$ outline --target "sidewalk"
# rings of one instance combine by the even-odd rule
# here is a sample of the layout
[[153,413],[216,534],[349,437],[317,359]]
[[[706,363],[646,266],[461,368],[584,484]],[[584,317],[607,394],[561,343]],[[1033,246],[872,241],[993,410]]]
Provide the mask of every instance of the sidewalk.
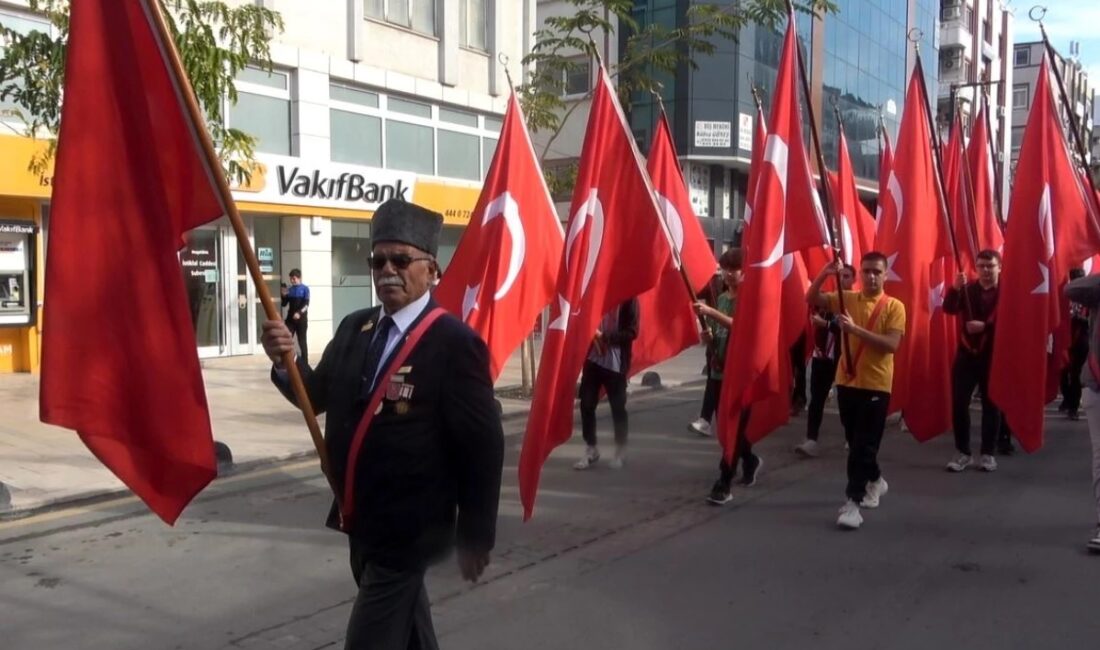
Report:
[[[39,375],[11,374],[0,377],[0,519],[18,517],[71,502],[122,492],[127,489],[90,453],[74,432],[41,423],[38,418]],[[236,470],[313,454],[313,445],[300,414],[272,387],[268,379],[269,361],[263,355],[203,360],[203,372],[215,439],[230,447]],[[702,381],[703,348],[699,345],[655,367],[666,387]],[[519,353],[513,355],[497,382],[497,389],[519,386],[522,380]],[[526,417],[530,404],[525,400],[502,399],[503,417],[507,420]],[[649,390],[641,386],[642,373],[631,381],[631,390]]]

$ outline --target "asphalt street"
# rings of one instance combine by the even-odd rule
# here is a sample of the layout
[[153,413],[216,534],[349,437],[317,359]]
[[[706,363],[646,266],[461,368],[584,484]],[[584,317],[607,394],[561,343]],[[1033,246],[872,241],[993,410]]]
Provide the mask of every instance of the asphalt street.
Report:
[[[790,450],[801,438],[805,420],[799,418],[758,446],[766,464],[756,487],[737,489],[733,503],[719,509],[703,502],[717,469],[716,441],[686,433],[685,424],[697,415],[699,387],[636,395],[631,402],[631,449],[626,469],[614,471],[602,463],[584,473],[570,469],[582,446],[578,436],[549,459],[534,519],[522,524],[515,483],[523,421],[510,422],[498,546],[486,575],[478,585],[463,584],[451,560],[432,569],[428,582],[441,646],[447,650],[593,648],[670,649],[749,648],[898,649],[937,648],[1100,648],[1100,557],[1087,556],[1083,546],[1094,524],[1086,425],[1050,414],[1047,446],[1035,456],[1003,458],[998,473],[944,473],[953,448],[947,436],[922,446],[895,429],[888,432],[880,459],[891,490],[858,532],[841,532],[835,527],[836,509],[843,501],[844,451],[835,415],[827,415],[822,458],[801,461]],[[354,590],[343,537],[322,527],[329,497],[312,461],[300,461],[220,479],[198,498],[174,528],[168,528],[132,499],[111,500],[0,523],[0,649],[130,649],[340,648]],[[610,443],[610,423],[601,418],[601,436]]]

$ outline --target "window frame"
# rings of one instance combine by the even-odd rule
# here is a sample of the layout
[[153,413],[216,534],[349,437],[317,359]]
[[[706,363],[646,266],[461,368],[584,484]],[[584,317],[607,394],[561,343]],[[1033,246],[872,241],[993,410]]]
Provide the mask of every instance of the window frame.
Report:
[[[1024,83],[1022,84],[1014,84],[1012,88],[1013,110],[1026,110],[1030,101],[1030,88],[1029,84]],[[1021,90],[1024,94],[1024,99],[1022,103],[1017,104],[1016,99],[1016,94]]]
[[594,68],[592,58],[586,55],[582,54],[568,57],[569,62],[584,63],[588,69],[586,88],[580,93],[571,93],[568,86],[571,70],[562,68],[562,90],[561,99],[570,100],[582,99],[593,90],[594,86],[593,79]]
[[[492,4],[493,0],[459,0],[459,41],[460,47],[483,53],[489,53],[491,39],[490,18],[494,8]],[[471,43],[469,38],[470,32],[470,17],[469,2],[478,2],[482,3],[484,43],[480,45]]]
[[[1014,48],[1014,67],[1025,67],[1031,65],[1030,58],[1031,50],[1029,46],[1023,46]],[[1021,53],[1024,59],[1021,63]]]
[[[439,134],[441,130],[479,137],[479,158],[481,165],[480,175],[477,181],[450,176],[445,177],[472,182],[484,180],[493,152],[485,152],[485,138],[499,141],[503,120],[503,115],[484,113],[471,108],[437,103],[422,97],[395,94],[376,89],[345,79],[330,76],[329,83],[330,89],[329,110],[337,110],[379,118],[381,134],[381,169],[392,170],[388,153],[387,123],[391,120],[432,129],[433,160],[430,175],[439,177]],[[330,98],[332,85],[375,94],[378,99],[378,107],[371,107]],[[430,117],[425,117],[390,109],[390,99],[421,104],[430,106]],[[448,121],[440,117],[441,109],[477,116],[476,125],[466,125]],[[428,174],[428,172],[412,172],[411,173]],[[331,143],[329,154],[331,161]]]
[[[375,15],[370,4],[363,0],[356,0],[364,2],[364,19],[405,30],[407,30],[418,35],[439,39],[439,25],[438,4],[437,0],[429,0],[432,10],[432,31],[425,31],[414,25],[414,13],[413,4],[418,0],[379,0],[381,8],[381,15]],[[397,21],[389,19],[391,2],[400,2],[405,4],[408,19],[407,23]]]
[[[278,66],[273,66],[269,74],[274,75],[283,75],[286,80],[286,88],[278,89],[272,86],[234,78],[234,86],[238,95],[238,104],[242,93],[287,101],[288,109],[288,152],[284,154],[271,154],[297,156],[297,148],[294,136],[295,118],[293,103],[296,90],[295,81],[295,69]],[[234,104],[226,96],[223,106],[223,118],[226,128],[238,128],[230,120]],[[267,72],[261,66],[249,65],[245,68]],[[249,131],[245,128],[240,128],[244,133]],[[258,150],[257,153],[271,153]]]

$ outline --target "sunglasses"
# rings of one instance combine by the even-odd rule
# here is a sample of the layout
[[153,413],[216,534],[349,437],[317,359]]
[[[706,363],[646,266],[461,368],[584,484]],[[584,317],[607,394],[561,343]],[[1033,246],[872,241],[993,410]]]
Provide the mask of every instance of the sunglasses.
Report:
[[382,271],[388,263],[392,263],[397,270],[407,270],[413,262],[422,261],[434,261],[433,257],[413,257],[407,254],[401,253],[391,255],[381,254],[369,256],[367,260],[371,268],[376,271]]

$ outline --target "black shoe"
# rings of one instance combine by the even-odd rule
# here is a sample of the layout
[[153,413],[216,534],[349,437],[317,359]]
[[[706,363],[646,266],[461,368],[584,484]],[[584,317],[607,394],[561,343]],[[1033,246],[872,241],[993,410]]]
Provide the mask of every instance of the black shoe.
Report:
[[750,458],[743,471],[743,477],[738,483],[745,487],[751,487],[756,484],[758,474],[763,464],[762,458],[754,454]]
[[730,490],[729,485],[719,478],[714,484],[707,498],[707,502],[713,505],[720,506],[724,505],[732,500],[732,496]]
[[1079,409],[1070,409],[1067,414],[1068,419],[1076,421],[1080,419]]

